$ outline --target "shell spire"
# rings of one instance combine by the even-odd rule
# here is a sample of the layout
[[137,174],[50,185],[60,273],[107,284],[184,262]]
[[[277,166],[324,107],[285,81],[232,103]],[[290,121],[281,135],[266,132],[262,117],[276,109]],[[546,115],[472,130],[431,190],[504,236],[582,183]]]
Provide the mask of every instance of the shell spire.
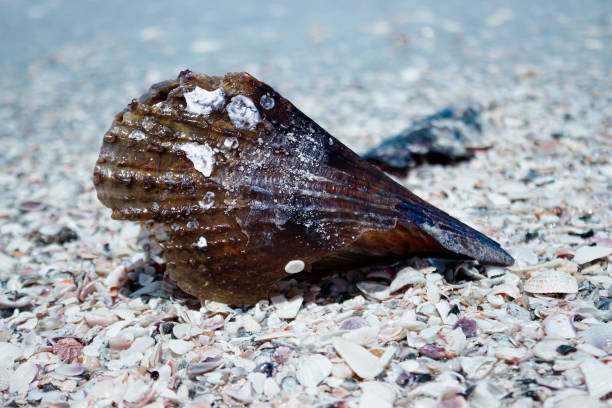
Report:
[[486,264],[509,265],[513,260],[497,243],[420,199],[350,150],[267,85],[246,73],[235,73],[216,78],[183,70],[176,79],[153,85],[149,91],[118,114],[105,136],[94,172],[94,182],[99,200],[113,211],[113,218],[154,223],[165,228],[168,239],[162,243],[170,276],[186,291],[198,297],[236,304],[251,303],[266,297],[272,284],[291,273],[334,270],[343,267],[393,263],[414,255],[456,259],[474,259]]

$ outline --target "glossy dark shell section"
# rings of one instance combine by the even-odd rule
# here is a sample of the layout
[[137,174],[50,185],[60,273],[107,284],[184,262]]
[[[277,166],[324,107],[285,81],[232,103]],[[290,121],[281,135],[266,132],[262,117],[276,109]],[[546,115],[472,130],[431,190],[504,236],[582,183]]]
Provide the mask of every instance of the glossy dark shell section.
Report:
[[272,285],[292,271],[333,271],[343,267],[377,264],[386,265],[414,255],[458,259],[474,259],[484,263],[507,265],[513,260],[498,244],[420,199],[350,150],[267,85],[245,73],[228,74],[223,77],[212,77],[185,71],[175,80],[157,84],[118,115],[106,134],[94,172],[94,182],[100,201],[113,210],[113,218],[137,221],[152,221],[167,228],[168,240],[162,243],[170,276],[186,291],[198,297],[235,304],[255,302],[267,296]]

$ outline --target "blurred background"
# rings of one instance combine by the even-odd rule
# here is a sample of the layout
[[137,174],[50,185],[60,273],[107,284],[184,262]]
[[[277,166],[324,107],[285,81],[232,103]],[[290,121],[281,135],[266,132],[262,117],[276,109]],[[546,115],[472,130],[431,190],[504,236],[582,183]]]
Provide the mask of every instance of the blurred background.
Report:
[[0,82],[0,138],[25,137],[24,141],[52,139],[77,140],[76,149],[95,155],[102,136],[114,114],[156,82],[175,77],[183,68],[216,76],[232,71],[246,71],[267,82],[330,131],[360,152],[405,126],[414,117],[428,114],[445,104],[468,98],[483,102],[503,96],[504,89],[515,89],[516,82],[533,75],[548,76],[559,83],[594,78],[588,85],[597,88],[599,82],[611,80],[608,74],[612,62],[610,21],[612,2],[606,0],[518,1],[441,1],[281,1],[132,1],[0,1]]

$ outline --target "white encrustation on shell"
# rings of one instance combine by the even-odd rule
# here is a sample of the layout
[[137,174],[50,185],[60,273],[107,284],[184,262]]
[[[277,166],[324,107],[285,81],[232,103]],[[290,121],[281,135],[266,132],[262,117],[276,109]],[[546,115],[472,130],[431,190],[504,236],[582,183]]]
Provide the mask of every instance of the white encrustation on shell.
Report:
[[229,151],[235,149],[239,146],[239,142],[237,138],[235,137],[227,137],[226,139],[225,137],[223,144],[223,148],[227,151]]
[[329,376],[332,370],[332,364],[327,357],[320,354],[313,354],[305,358],[304,358],[299,361],[296,376],[297,380],[303,385],[307,387],[315,387],[326,378]]
[[535,293],[576,293],[578,290],[578,285],[576,279],[566,272],[553,270],[546,270],[542,271],[537,271],[532,273],[531,277],[525,282],[523,287],[526,292]]
[[198,202],[199,205],[202,209],[206,210],[210,209],[214,204],[215,195],[213,191],[209,191],[204,195],[203,199]]
[[187,157],[193,164],[194,168],[208,178],[212,173],[215,163],[214,150],[206,143],[201,144],[197,143],[187,143],[185,144],[179,145],[179,149],[185,153]]
[[196,245],[200,248],[204,249],[205,248],[208,246],[207,241],[205,237],[201,236],[196,243]]
[[261,120],[261,118],[258,109],[250,98],[243,95],[237,95],[232,98],[230,103],[225,107],[231,122],[236,128],[249,130],[254,128]]
[[292,274],[298,273],[303,271],[305,267],[305,265],[304,261],[300,260],[291,260],[286,264],[284,269],[287,273]]
[[225,93],[223,89],[219,88],[213,91],[208,91],[200,87],[196,86],[194,90],[189,92],[185,92],[184,95],[186,103],[186,110],[190,113],[197,115],[208,115],[214,111],[217,111],[222,109],[225,103]]
[[146,139],[146,136],[144,132],[138,129],[134,129],[129,135],[129,139],[136,141],[140,141]]

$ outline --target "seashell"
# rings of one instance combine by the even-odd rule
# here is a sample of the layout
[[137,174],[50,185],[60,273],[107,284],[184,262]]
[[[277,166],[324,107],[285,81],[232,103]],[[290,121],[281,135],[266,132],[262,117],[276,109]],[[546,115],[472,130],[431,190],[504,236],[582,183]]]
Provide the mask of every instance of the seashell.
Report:
[[612,368],[598,360],[592,359],[583,361],[581,368],[585,377],[585,381],[590,395],[596,398],[600,398],[612,392]]
[[194,346],[193,342],[181,340],[176,339],[178,340],[169,340],[168,342],[168,346],[171,351],[175,354],[178,355],[182,355],[192,350]]
[[9,391],[12,395],[12,393],[24,394],[28,389],[30,384],[36,377],[38,375],[39,369],[37,365],[32,363],[33,362],[26,361],[19,366],[10,377],[9,382]]
[[198,297],[233,304],[254,303],[267,296],[273,283],[291,274],[305,272],[325,272],[367,264],[385,266],[416,255],[439,258],[474,259],[485,264],[508,265],[514,261],[498,244],[417,197],[350,150],[267,85],[245,73],[214,77],[183,71],[177,79],[159,83],[117,115],[104,139],[93,177],[99,200],[113,211],[112,218],[152,223],[163,226],[168,238],[162,245],[170,277],[185,291]]
[[53,353],[59,356],[62,360],[66,360],[70,362],[78,359],[83,351],[83,345],[77,339],[68,337],[58,339],[55,343],[52,348]]
[[572,314],[568,313],[558,312],[547,317],[542,324],[547,337],[550,338],[576,338],[576,330],[572,321]]
[[69,377],[73,377],[81,375],[85,371],[84,366],[79,363],[72,364],[66,364],[60,365],[55,369],[55,373],[59,375]]
[[186,373],[189,378],[194,378],[201,375],[214,370],[219,367],[224,363],[223,359],[218,357],[209,357],[204,360],[205,361],[193,363],[188,364],[186,368]]
[[397,396],[396,391],[392,385],[381,381],[369,381],[358,384],[362,390],[362,394],[360,400],[359,407],[363,407],[392,408]]
[[579,265],[582,265],[593,261],[602,258],[606,257],[612,254],[612,247],[600,246],[583,246],[577,250],[572,260]]
[[0,342],[0,355],[2,355],[2,363],[0,363],[0,366],[5,366],[12,367],[14,361],[20,358],[23,354],[23,350],[18,346],[14,344],[6,342]]
[[380,330],[378,334],[379,339],[384,343],[387,343],[391,341],[398,340],[404,336],[404,328],[400,326],[388,326],[390,327],[385,327]]
[[391,283],[389,287],[390,292],[394,292],[403,288],[408,285],[417,285],[424,284],[425,280],[423,272],[415,269],[411,267],[406,267],[398,272]]
[[558,348],[567,344],[567,342],[559,339],[546,339],[536,343],[533,348],[532,351],[535,356],[543,360],[548,361],[554,361],[559,358]]
[[330,375],[333,367],[328,358],[320,354],[314,354],[302,359],[299,363],[298,368],[296,373],[296,377],[299,382],[306,387],[315,387]]
[[484,141],[481,131],[480,116],[482,108],[476,104],[459,107],[449,107],[433,115],[418,121],[398,135],[385,141],[364,155],[366,160],[394,174],[401,175],[406,175],[409,169],[426,162],[440,164],[452,163],[469,159],[474,155],[472,148],[483,148],[491,143]]
[[460,328],[463,332],[466,337],[472,336],[472,335],[476,333],[477,328],[477,324],[476,320],[472,319],[465,318],[461,318],[454,324],[453,329]]
[[576,293],[578,290],[577,280],[567,272],[550,270],[540,271],[532,273],[528,280],[525,282],[523,287],[526,292],[535,293]]
[[271,298],[272,303],[276,308],[277,313],[280,318],[285,319],[291,319],[295,318],[303,302],[303,297],[300,295],[294,297],[288,300],[282,295],[278,295]]
[[366,379],[372,379],[378,375],[383,370],[384,366],[382,362],[382,358],[378,358],[361,346],[352,342],[339,338],[334,338],[333,345],[337,352],[351,369],[360,377]]
[[352,330],[359,329],[363,327],[369,327],[370,323],[361,317],[355,316],[342,321],[339,328],[342,330]]
[[612,323],[605,323],[603,324],[598,324],[589,328],[582,333],[582,337],[583,337],[586,343],[598,348],[608,353],[612,353]]

